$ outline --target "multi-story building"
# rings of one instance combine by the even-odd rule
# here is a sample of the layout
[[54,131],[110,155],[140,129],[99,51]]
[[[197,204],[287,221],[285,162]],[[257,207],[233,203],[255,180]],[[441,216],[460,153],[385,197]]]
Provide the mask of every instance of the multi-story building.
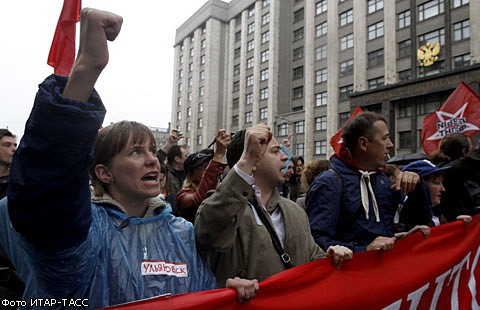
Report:
[[478,92],[480,79],[480,32],[469,30],[478,28],[480,23],[480,1],[475,0],[233,0],[229,4],[218,0],[209,0],[177,30],[175,44],[175,68],[173,94],[172,126],[185,133],[187,145],[193,150],[204,149],[211,141],[219,127],[233,132],[263,121],[273,128],[276,136],[282,138],[291,134],[294,154],[303,156],[308,160],[324,158],[332,153],[328,140],[349,117],[355,106],[381,113],[389,120],[396,153],[421,152],[420,133],[423,118],[438,108],[462,80]]

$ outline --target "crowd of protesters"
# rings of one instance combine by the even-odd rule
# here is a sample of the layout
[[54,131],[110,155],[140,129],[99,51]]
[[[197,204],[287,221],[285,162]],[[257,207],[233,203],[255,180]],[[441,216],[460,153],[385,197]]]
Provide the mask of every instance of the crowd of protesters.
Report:
[[[131,121],[118,122],[99,130],[106,112],[94,85],[108,62],[108,41],[113,41],[120,32],[123,18],[112,13],[84,8],[81,13],[80,53],[69,77],[50,75],[40,86],[22,141],[16,150],[16,137],[7,130],[0,130],[0,198],[6,195],[0,202],[0,292],[2,298],[17,300],[42,296],[46,298],[88,298],[90,307],[97,308],[167,294],[177,294],[225,287],[235,289],[239,302],[248,302],[259,290],[258,281],[290,268],[319,259],[328,258],[337,269],[353,257],[353,252],[391,250],[398,239],[418,231],[428,237],[431,227],[458,220],[468,223],[480,210],[480,147],[473,148],[471,141],[461,133],[445,137],[432,157],[414,161],[402,166],[387,163],[393,146],[386,119],[376,113],[364,112],[347,122],[342,132],[343,148],[328,160],[305,162],[302,157],[291,157],[289,140],[279,142],[265,124],[257,124],[232,134],[220,128],[210,148],[189,154],[179,130],[172,130],[167,143],[158,150],[153,135],[145,125]],[[55,163],[49,155],[53,149],[56,153]]]

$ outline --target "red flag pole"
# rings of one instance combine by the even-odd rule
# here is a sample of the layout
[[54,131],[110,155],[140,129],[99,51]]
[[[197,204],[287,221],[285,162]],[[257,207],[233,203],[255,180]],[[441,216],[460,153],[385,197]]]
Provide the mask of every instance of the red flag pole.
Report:
[[81,0],[64,0],[63,6],[56,28],[54,36],[48,57],[47,63],[54,68],[54,73],[59,75],[68,76],[73,66],[75,58],[76,23],[80,20]]

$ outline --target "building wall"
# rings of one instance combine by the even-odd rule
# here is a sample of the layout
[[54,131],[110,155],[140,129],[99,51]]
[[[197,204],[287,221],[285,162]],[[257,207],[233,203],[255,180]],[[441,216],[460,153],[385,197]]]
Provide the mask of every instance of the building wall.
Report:
[[[185,132],[191,152],[208,146],[219,127],[233,132],[259,122],[267,123],[281,140],[293,133],[294,153],[305,157],[307,161],[328,157],[333,152],[327,141],[343,124],[356,105],[381,113],[389,120],[396,153],[421,151],[419,132],[423,118],[441,105],[463,77],[473,89],[478,90],[478,63],[480,55],[480,33],[469,29],[478,29],[479,23],[480,1],[452,0],[433,2],[429,0],[334,0],[234,0],[228,3],[217,0],[209,0],[177,30],[175,41],[175,63],[172,108],[172,126]],[[439,58],[431,67],[421,67],[417,60],[417,50],[423,42],[422,37],[442,28],[443,34]],[[463,39],[456,41],[453,32],[458,23],[469,21],[468,35]],[[317,105],[317,98],[326,93],[327,105]],[[465,57],[462,66],[454,65],[454,58]],[[317,58],[317,53],[323,46],[328,56]],[[424,5],[434,3],[438,6],[423,10]],[[319,35],[321,25],[325,25],[326,33]],[[442,9],[441,14],[431,14],[436,9]],[[267,32],[270,37],[267,43],[263,39]],[[199,102],[203,102],[203,112],[199,111]],[[423,14],[432,16],[421,21]],[[199,77],[203,70],[205,77],[202,81]],[[200,129],[198,125],[200,117],[203,123]],[[407,22],[406,26],[400,26],[401,21]],[[195,51],[190,58],[191,47]],[[263,79],[266,71],[269,79]],[[431,37],[426,41],[435,43]],[[409,20],[400,18],[409,15]],[[373,32],[379,34],[372,39]],[[270,57],[265,59],[266,50]],[[409,39],[411,45],[404,45]]]

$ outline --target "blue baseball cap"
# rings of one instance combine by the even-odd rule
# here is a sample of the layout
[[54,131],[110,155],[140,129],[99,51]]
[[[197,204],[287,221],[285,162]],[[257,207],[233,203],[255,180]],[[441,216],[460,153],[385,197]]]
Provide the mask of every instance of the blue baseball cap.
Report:
[[407,171],[414,172],[423,177],[427,176],[431,174],[446,170],[451,168],[451,166],[444,166],[440,167],[433,164],[433,163],[426,159],[422,160],[420,160],[414,161],[404,166],[401,170],[403,171]]

